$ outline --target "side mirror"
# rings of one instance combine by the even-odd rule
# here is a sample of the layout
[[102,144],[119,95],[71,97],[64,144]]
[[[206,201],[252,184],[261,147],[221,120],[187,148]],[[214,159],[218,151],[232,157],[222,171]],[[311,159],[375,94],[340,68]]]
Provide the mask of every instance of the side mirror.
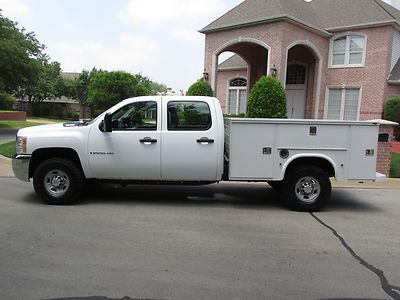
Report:
[[112,115],[110,113],[106,113],[108,114],[105,114],[104,119],[104,132],[112,132]]

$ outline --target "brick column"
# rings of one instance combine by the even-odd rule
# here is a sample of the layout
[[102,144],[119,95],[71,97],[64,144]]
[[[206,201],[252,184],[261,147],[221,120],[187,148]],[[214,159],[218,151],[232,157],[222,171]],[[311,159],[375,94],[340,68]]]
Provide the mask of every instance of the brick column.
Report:
[[394,126],[398,125],[397,123],[384,120],[379,120],[380,125],[379,128],[379,136],[384,135],[388,136],[387,141],[378,141],[377,167],[377,172],[384,174],[388,177],[390,172],[391,152],[391,142],[393,139]]

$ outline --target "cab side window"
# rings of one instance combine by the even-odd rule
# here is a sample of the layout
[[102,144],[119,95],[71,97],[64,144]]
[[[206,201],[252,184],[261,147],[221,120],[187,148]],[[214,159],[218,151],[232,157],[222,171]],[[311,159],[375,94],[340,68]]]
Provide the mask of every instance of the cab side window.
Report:
[[121,108],[112,114],[112,123],[113,131],[124,130],[157,130],[157,103],[154,101],[143,101],[141,102],[137,102],[131,103]]
[[168,130],[171,131],[193,130],[194,131],[203,131],[207,130],[211,128],[211,114],[210,109],[207,103],[199,101],[172,101],[167,104],[168,116]]

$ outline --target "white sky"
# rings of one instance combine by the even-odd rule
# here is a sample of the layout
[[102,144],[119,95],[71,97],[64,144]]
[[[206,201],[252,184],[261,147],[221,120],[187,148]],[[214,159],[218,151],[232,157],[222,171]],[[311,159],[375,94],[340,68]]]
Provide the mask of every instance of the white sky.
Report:
[[[139,72],[176,90],[187,90],[188,86],[202,76],[204,53],[204,35],[197,32],[202,28],[221,15],[241,2],[242,0],[111,0],[0,0],[0,5],[3,15],[17,22],[29,31],[34,31],[39,41],[47,46],[46,51],[52,59],[61,63],[63,71],[76,72],[94,67],[110,70],[123,70],[135,73]],[[384,0],[396,6],[400,9],[400,0]]]

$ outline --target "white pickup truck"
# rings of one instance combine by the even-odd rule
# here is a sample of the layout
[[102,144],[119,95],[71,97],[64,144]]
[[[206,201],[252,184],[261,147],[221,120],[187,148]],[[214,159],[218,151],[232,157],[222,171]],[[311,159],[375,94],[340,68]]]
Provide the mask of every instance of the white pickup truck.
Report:
[[156,96],[131,98],[118,103],[90,122],[74,122],[25,128],[18,131],[17,136],[16,154],[13,159],[13,170],[17,178],[28,182],[32,177],[35,192],[49,204],[68,204],[79,198],[87,180],[108,181],[122,183],[152,183],[207,184],[224,180],[247,181],[264,181],[283,193],[283,198],[291,208],[304,211],[318,210],[329,198],[331,190],[330,176],[338,180],[373,181],[377,179],[376,166],[378,124],[373,122],[362,122],[318,120],[224,118],[218,99],[210,97],[166,97]]

